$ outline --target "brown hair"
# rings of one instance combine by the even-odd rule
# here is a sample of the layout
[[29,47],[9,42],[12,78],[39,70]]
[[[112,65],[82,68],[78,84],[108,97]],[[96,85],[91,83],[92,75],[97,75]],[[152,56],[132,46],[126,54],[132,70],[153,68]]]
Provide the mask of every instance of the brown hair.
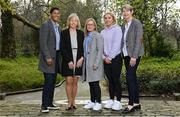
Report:
[[95,31],[97,31],[97,25],[96,21],[92,18],[88,18],[85,23],[84,32],[86,37],[88,33],[87,27],[87,23],[90,21],[93,21],[95,27]]
[[122,6],[122,11],[124,9],[128,10],[132,12],[133,11],[133,7],[129,4],[126,4]]

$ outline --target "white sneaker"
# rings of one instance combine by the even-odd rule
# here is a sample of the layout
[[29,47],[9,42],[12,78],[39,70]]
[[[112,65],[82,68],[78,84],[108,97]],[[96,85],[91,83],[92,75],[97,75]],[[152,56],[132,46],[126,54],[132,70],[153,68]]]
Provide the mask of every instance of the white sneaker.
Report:
[[93,102],[87,102],[89,103],[85,105],[84,108],[86,109],[90,109],[94,107],[95,103]]
[[117,101],[115,100],[112,106],[112,110],[113,110],[117,111],[122,109],[122,103],[121,105],[120,101]]
[[98,111],[102,109],[102,104],[100,103],[95,103],[94,108],[93,106],[93,110]]
[[113,104],[113,100],[108,100],[104,107],[104,108],[109,109],[111,109]]

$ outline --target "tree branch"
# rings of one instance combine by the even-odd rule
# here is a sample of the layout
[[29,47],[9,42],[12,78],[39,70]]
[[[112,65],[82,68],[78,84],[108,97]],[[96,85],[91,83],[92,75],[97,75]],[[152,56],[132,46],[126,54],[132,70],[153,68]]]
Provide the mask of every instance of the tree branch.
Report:
[[36,30],[39,30],[40,26],[33,23],[29,21],[25,18],[17,14],[12,14],[12,17],[23,23],[23,24],[28,26]]
[[19,15],[14,11],[13,10],[13,9],[10,3],[8,2],[4,2],[0,1],[2,10],[2,12],[6,11],[10,11],[13,18],[14,18],[26,25],[36,30],[37,30],[41,27],[29,21],[25,18],[24,17]]

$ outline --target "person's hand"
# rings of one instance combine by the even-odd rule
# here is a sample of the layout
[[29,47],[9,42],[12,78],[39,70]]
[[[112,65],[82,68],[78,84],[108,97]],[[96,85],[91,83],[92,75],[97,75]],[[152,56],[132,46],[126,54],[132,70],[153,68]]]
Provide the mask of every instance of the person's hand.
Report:
[[111,64],[111,60],[110,60],[107,58],[104,59],[104,60],[106,64]]
[[131,57],[133,58],[130,59],[130,66],[132,67],[136,65],[136,58]]
[[97,68],[97,65],[93,65],[93,70],[97,70],[98,66]]
[[72,61],[68,63],[69,69],[73,69],[74,67],[74,65]]
[[53,60],[50,58],[46,60],[46,61],[49,66],[53,64]]
[[78,60],[77,64],[77,68],[81,67],[83,63],[83,58],[82,57]]

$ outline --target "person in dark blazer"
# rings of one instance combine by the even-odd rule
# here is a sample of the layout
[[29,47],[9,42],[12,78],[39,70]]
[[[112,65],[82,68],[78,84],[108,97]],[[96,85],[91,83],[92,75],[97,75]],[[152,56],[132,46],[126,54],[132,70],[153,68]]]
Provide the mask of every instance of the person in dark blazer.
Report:
[[57,73],[60,73],[61,69],[61,59],[60,42],[61,38],[60,37],[60,28],[58,22],[60,17],[60,13],[59,8],[53,7],[50,11],[50,19],[41,26],[39,33],[40,52],[39,55],[39,70],[43,72],[44,76],[44,83],[42,95],[42,102],[41,111],[44,112],[49,112],[49,109],[60,109],[54,104],[53,103],[54,91]]
[[123,111],[123,113],[128,113],[132,112],[137,109],[141,109],[141,105],[139,103],[139,89],[138,82],[136,74],[137,69],[140,62],[140,60],[144,53],[143,42],[142,44],[143,34],[143,29],[142,24],[139,20],[134,18],[133,15],[133,7],[128,4],[122,7],[122,14],[124,19],[126,23],[122,26],[123,36],[123,44],[122,48],[124,61],[126,70],[126,78],[128,89],[129,97],[129,101],[128,105]]
[[80,30],[80,21],[78,16],[74,13],[72,13],[68,18],[67,22],[67,26],[68,28],[62,31],[61,36],[61,40],[62,58],[62,77],[63,75],[66,79],[66,92],[68,100],[68,104],[66,110],[71,110],[73,107],[74,109],[76,108],[75,103],[75,99],[77,92],[77,87],[78,79],[82,74],[83,55],[83,47],[84,33]]

